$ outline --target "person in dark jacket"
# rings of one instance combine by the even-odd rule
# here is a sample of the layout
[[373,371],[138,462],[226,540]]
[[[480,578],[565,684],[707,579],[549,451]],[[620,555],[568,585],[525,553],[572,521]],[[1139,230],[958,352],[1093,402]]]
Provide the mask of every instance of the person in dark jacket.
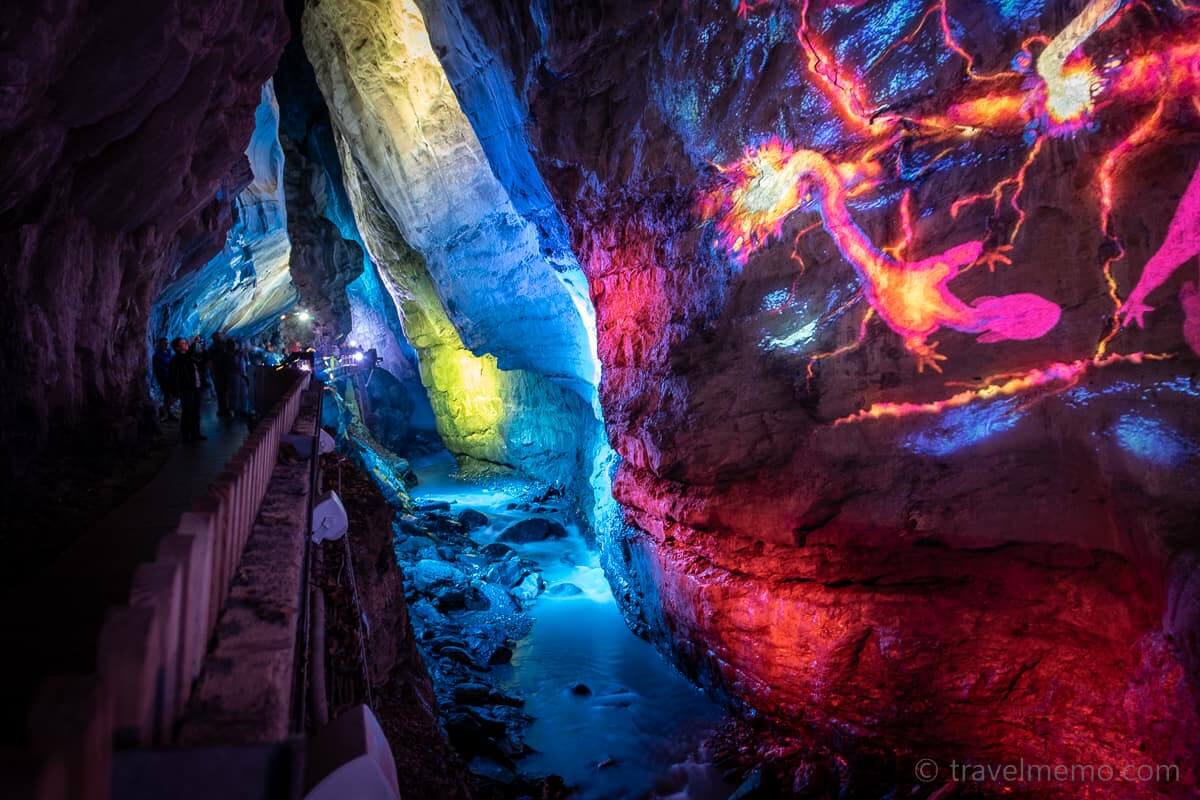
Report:
[[172,410],[176,397],[170,373],[171,350],[166,337],[157,340],[155,350],[152,359],[152,372],[163,398],[161,413],[163,419],[169,421],[178,420]]
[[181,408],[181,437],[184,442],[203,440],[208,438],[200,433],[199,421],[201,393],[203,385],[200,365],[190,352],[187,340],[181,337],[174,340],[173,345],[176,354],[170,363],[170,379],[180,400]]

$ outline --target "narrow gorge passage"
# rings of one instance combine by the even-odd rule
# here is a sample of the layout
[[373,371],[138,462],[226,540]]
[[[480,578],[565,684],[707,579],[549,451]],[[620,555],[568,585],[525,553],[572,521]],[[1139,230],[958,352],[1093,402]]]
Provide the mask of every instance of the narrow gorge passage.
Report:
[[[625,624],[593,545],[586,542],[569,506],[556,494],[530,481],[510,478],[457,478],[455,461],[446,453],[414,461],[413,468],[420,481],[411,496],[434,531],[443,512],[476,523],[466,546],[436,545],[423,536],[398,535],[397,554],[410,584],[410,610],[417,635],[428,657],[435,688],[451,721],[450,737],[462,736],[466,747],[479,752],[471,767],[504,780],[513,768],[530,778],[558,775],[583,798],[656,797],[724,798],[733,791],[713,764],[702,763],[701,747],[724,719],[718,707]],[[514,742],[498,737],[520,759],[515,761],[472,740],[475,709],[505,710],[492,701],[521,702],[520,713],[502,715]],[[462,647],[475,657],[464,671],[452,661]],[[456,608],[463,585],[472,596]]]
[[25,0],[0,4],[0,626],[11,675],[0,683],[0,797],[42,800],[425,800],[775,800],[1195,800],[1200,777],[1200,1],[1186,0]]

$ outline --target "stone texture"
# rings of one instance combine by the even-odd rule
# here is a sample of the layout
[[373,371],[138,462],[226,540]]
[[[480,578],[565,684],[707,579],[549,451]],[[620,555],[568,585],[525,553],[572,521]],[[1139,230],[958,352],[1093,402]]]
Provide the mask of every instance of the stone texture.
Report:
[[[341,490],[350,519],[350,542],[360,601],[369,625],[369,663],[373,684],[374,709],[391,747],[403,797],[465,798],[473,796],[465,765],[448,743],[439,722],[438,705],[426,666],[417,645],[403,592],[403,576],[393,550],[394,509],[369,476],[340,454],[323,456],[324,490]],[[357,620],[347,592],[329,594],[330,622],[339,614],[352,628]],[[330,658],[332,668],[358,672],[356,642],[340,642],[337,655]],[[326,567],[335,559],[332,551],[343,552],[344,542],[325,542]],[[345,691],[337,694],[347,706],[366,698],[347,698]]]
[[291,247],[288,235],[287,204],[284,194],[284,154],[279,141],[279,108],[271,81],[264,85],[255,117],[255,129],[245,153],[253,179],[237,193],[233,204],[234,220],[221,251],[198,269],[170,282],[156,300],[151,319],[151,338],[201,335],[207,339],[215,331],[230,331],[235,336],[252,335],[271,323],[297,300],[289,266]]
[[305,45],[334,119],[406,242],[421,252],[448,314],[469,349],[495,354],[502,370],[524,369],[578,383],[585,397],[598,376],[580,310],[583,279],[568,250],[555,253],[561,265],[542,256],[537,228],[523,217],[493,173],[473,126],[463,113],[429,41],[419,10],[413,3],[372,0],[309,3],[304,20]]
[[[1111,257],[1116,291],[1125,297],[1163,238],[1200,152],[1194,119],[1183,97],[1164,105],[1160,133],[1117,163],[1111,239],[1097,215],[1103,159],[1155,109],[1143,99],[1098,110],[1094,129],[1045,138],[1026,172],[1018,203],[975,203],[952,215],[953,200],[984,192],[1021,168],[1032,148],[1021,126],[933,144],[914,135],[880,150],[880,170],[849,216],[878,247],[905,242],[900,208],[909,189],[914,258],[946,252],[974,237],[994,250],[1021,226],[1006,264],[969,269],[947,285],[963,302],[1030,292],[1062,308],[1061,321],[1040,339],[991,343],[948,328],[936,333],[943,372],[918,367],[904,339],[878,318],[864,324],[863,282],[827,233],[828,221],[801,207],[752,253],[731,256],[705,213],[701,198],[732,179],[721,170],[770,137],[834,160],[861,157],[871,137],[843,119],[808,69],[799,13],[808,8],[811,27],[804,40],[828,43],[819,70],[835,58],[884,112],[926,116],[985,92],[938,34],[937,17],[909,39],[924,10],[913,4],[820,2],[658,6],[623,2],[522,4],[463,0],[421,4],[466,114],[508,149],[528,137],[529,153],[566,223],[595,301],[607,428],[622,461],[614,489],[635,529],[609,550],[623,573],[613,575],[637,625],[677,653],[682,664],[776,723],[845,752],[865,743],[903,754],[1002,762],[1035,755],[1049,762],[1181,763],[1185,780],[1163,790],[1184,797],[1195,786],[1196,656],[1197,383],[1184,270],[1170,280],[1145,331],[1129,326],[1105,343],[1101,354],[1164,353],[1171,358],[1092,362],[1116,315],[1102,265]],[[1005,68],[1030,31],[1056,34],[1080,10],[1078,3],[980,4],[952,4],[952,26],[981,74]],[[1192,25],[1178,14],[1129,15],[1095,42],[1095,53],[1161,51]],[[1055,363],[1084,365],[1009,395],[998,391],[936,413],[923,405]],[[1093,786],[1093,797],[1120,797],[1127,787]],[[886,402],[903,412],[854,416]],[[1048,787],[1047,792],[1077,797],[1077,787]]]
[[[329,114],[299,36],[288,43],[275,78],[281,100],[281,127],[305,161],[311,178],[309,184],[316,210],[336,227],[342,239],[360,247],[361,274],[345,285],[345,300],[349,306],[350,331],[342,341],[376,353],[380,360],[362,397],[363,413],[370,431],[385,446],[396,452],[410,453],[415,435],[435,433],[435,422],[418,374],[415,352],[405,338],[394,301],[386,293],[373,260],[366,253],[343,183],[341,166]],[[288,11],[295,29],[299,29],[303,2],[292,2]]]
[[305,46],[335,123],[345,181],[359,230],[389,293],[396,301],[406,336],[418,352],[421,372],[442,438],[451,451],[478,464],[514,467],[547,480],[568,480],[590,471],[591,447],[599,432],[593,407],[596,368],[587,328],[591,317],[581,300],[578,268],[562,249],[541,255],[542,230],[520,214],[493,173],[474,130],[462,112],[431,47],[418,10],[411,3],[325,2],[307,4],[304,21]]
[[302,303],[331,335],[339,338],[349,333],[352,325],[347,286],[363,273],[363,253],[356,242],[344,239],[337,226],[324,216],[315,197],[324,189],[325,173],[320,164],[311,164],[299,148],[286,136],[283,144],[286,156],[285,182],[289,209],[288,234],[292,244],[291,273]]
[[250,138],[262,86],[269,78],[288,31],[279,3],[226,0],[200,5],[179,1],[148,4],[123,0],[111,3],[8,4],[2,14],[6,35],[0,59],[4,99],[0,120],[0,254],[7,289],[0,300],[0,367],[12,384],[3,401],[5,463],[13,469],[43,447],[53,428],[68,432],[91,412],[108,420],[136,406],[144,394],[145,333],[152,302],[169,278],[197,268],[220,249],[230,224],[233,195],[251,177],[241,154]]

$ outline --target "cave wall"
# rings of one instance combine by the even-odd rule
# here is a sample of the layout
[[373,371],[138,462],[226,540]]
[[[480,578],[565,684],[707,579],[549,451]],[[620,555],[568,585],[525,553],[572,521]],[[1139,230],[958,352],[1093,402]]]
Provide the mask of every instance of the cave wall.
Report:
[[[361,253],[361,273],[345,285],[345,298],[349,308],[350,330],[343,340],[366,350],[375,350],[380,361],[367,386],[367,425],[382,444],[395,452],[409,454],[415,445],[414,436],[436,441],[433,413],[420,380],[415,352],[405,337],[393,299],[386,293],[376,267],[361,238],[344,184],[340,161],[329,113],[299,36],[288,43],[276,75],[281,97],[281,127],[314,171],[310,187],[318,212],[336,227],[342,239],[357,244]],[[289,2],[289,18],[295,30],[300,30],[304,2]]]
[[0,117],[0,255],[7,287],[0,302],[0,367],[11,383],[3,402],[5,467],[14,471],[45,447],[54,430],[65,437],[93,415],[110,421],[134,410],[144,397],[145,333],[153,301],[168,280],[202,266],[224,243],[234,196],[251,177],[242,153],[250,139],[261,94],[288,34],[280,3],[225,0],[198,5],[176,0],[150,4],[120,0],[106,3],[7,4],[1,13],[6,34],[0,54],[5,100]]
[[587,474],[599,431],[594,405],[597,370],[590,333],[590,309],[581,297],[582,274],[566,246],[561,221],[553,232],[549,204],[515,203],[493,172],[476,132],[460,107],[433,50],[418,9],[410,3],[327,1],[307,4],[303,24],[305,48],[332,116],[347,190],[359,230],[386,289],[395,300],[406,337],[417,351],[421,374],[442,439],[453,453],[476,464],[513,467],[545,480],[572,482]]
[[284,153],[279,140],[279,107],[271,80],[262,87],[261,99],[255,113],[255,127],[245,153],[252,176],[250,183],[237,194],[233,204],[233,221],[220,252],[199,268],[169,283],[157,298],[151,318],[150,339],[201,336],[207,339],[214,331],[230,331],[234,336],[251,335],[269,325],[296,302],[297,294],[289,269],[292,246],[288,237],[287,204],[284,194]]
[[636,531],[619,545],[642,626],[690,669],[776,723],[842,750],[868,741],[902,754],[996,762],[1180,763],[1184,778],[1162,789],[1184,797],[1196,781],[1198,655],[1196,554],[1200,503],[1196,274],[1200,131],[1195,105],[1198,15],[1176,4],[1082,3],[759,2],[670,5],[461,0],[421,4],[445,68],[469,118],[497,120],[485,141],[502,177],[523,141],[566,225],[596,308],[604,417],[621,462],[614,489]]

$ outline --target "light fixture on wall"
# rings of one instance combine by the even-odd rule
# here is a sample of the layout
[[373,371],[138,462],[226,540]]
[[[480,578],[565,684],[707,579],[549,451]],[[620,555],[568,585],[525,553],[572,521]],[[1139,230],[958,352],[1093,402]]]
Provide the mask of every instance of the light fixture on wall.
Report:
[[312,515],[312,542],[317,543],[326,540],[333,540],[340,539],[348,529],[348,517],[342,502],[336,492],[331,492],[317,500]]

